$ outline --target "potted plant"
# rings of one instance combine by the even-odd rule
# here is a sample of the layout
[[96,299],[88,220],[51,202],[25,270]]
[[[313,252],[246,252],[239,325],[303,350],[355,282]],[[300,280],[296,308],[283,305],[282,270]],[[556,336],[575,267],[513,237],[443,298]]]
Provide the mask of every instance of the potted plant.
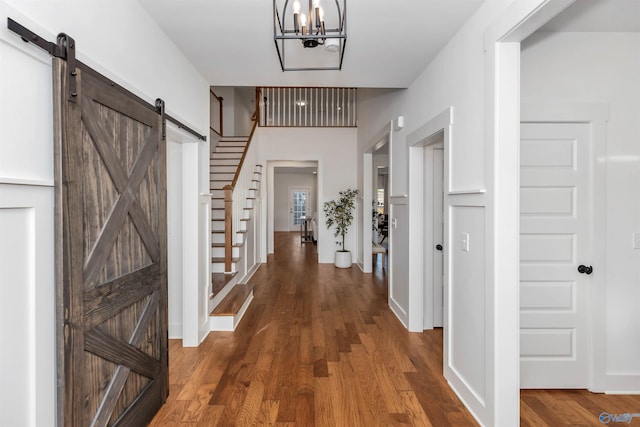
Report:
[[335,243],[341,245],[341,249],[336,251],[335,262],[335,266],[341,268],[349,268],[352,264],[351,252],[345,249],[345,236],[353,220],[353,212],[355,208],[355,199],[358,194],[358,189],[348,189],[339,192],[339,199],[325,202],[323,208],[326,220],[327,229],[335,228],[334,236],[342,238]]

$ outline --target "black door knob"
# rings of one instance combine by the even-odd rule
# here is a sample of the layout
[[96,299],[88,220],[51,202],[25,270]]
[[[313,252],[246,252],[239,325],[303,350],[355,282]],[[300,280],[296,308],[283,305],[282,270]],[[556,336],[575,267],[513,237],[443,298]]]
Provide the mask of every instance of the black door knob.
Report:
[[438,244],[435,246],[436,250],[441,251],[443,250],[443,246],[440,244]]
[[590,275],[593,271],[593,267],[591,266],[580,265],[578,268],[578,272],[584,274]]

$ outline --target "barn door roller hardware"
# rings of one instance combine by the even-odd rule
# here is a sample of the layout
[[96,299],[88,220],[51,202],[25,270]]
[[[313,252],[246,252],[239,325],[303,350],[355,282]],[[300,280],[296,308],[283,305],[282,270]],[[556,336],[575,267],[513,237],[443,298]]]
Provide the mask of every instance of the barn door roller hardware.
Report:
[[[69,76],[68,90],[67,97],[69,101],[76,102],[77,96],[77,87],[76,83],[77,67],[87,71],[106,84],[118,90],[134,99],[151,110],[158,112],[158,107],[149,103],[81,62],[76,60],[76,47],[74,39],[61,32],[57,37],[57,44],[48,41],[10,18],[7,18],[7,28],[21,37],[23,41],[34,44],[47,52],[52,56],[66,60]],[[207,138],[176,119],[165,112],[162,116],[177,126],[201,140],[206,142]]]
[[46,51],[52,56],[67,60],[67,66],[69,81],[67,87],[67,99],[72,102],[76,102],[77,95],[76,74],[77,76],[75,50],[75,43],[74,39],[64,33],[60,33],[57,37],[57,44],[47,41],[10,18],[8,18],[8,29],[19,35],[23,41],[32,43]]

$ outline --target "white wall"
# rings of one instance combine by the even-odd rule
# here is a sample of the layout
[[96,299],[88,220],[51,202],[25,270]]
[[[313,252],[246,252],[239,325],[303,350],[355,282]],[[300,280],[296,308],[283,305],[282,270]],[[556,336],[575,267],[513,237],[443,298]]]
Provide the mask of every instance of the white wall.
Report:
[[[318,249],[318,263],[334,263],[334,252],[338,247],[332,232],[326,228],[321,207],[323,202],[337,198],[340,190],[356,187],[356,154],[357,128],[268,128],[260,127],[254,136],[259,144],[259,162],[267,167],[267,186],[273,186],[268,182],[273,176],[273,166],[269,166],[269,162],[280,161],[318,161],[317,188],[319,197],[318,222],[319,226]],[[267,210],[273,216],[273,206],[268,206],[264,213],[264,223],[268,224],[266,249],[269,253],[273,253],[273,222],[267,222]],[[356,219],[346,238],[347,249],[356,250],[355,238],[357,223]],[[267,204],[271,205],[270,197]]]
[[235,91],[233,87],[214,87],[212,88],[216,96],[223,98],[222,104],[223,108],[222,130],[223,136],[235,136]]
[[223,136],[227,137],[232,136],[249,136],[253,124],[251,118],[253,114],[255,106],[247,104],[242,92],[236,88],[223,86],[214,86],[213,90],[217,97],[223,97]]
[[308,187],[310,191],[307,209],[308,216],[312,216],[316,209],[317,192],[316,187],[316,175],[309,174],[287,173],[281,173],[275,172],[274,177],[274,231],[299,231],[296,229],[291,229],[290,221],[291,219],[289,211],[289,187],[301,188]]
[[246,98],[242,96],[243,94],[240,90],[236,88],[234,98],[235,99],[234,106],[234,136],[249,136],[253,123],[252,118],[255,108],[255,103],[248,102]]
[[[14,242],[24,242],[23,251],[19,256],[14,250],[14,272],[0,272],[0,293],[2,301],[14,301],[22,319],[0,320],[0,335],[5,342],[12,341],[11,352],[2,351],[2,365],[24,379],[19,389],[6,371],[0,372],[0,425],[55,426],[56,417],[55,374],[55,324],[53,244],[53,145],[51,61],[48,55],[35,46],[27,44],[5,28],[8,16],[53,42],[58,32],[65,32],[76,40],[78,58],[151,103],[158,97],[165,99],[168,112],[204,134],[208,127],[208,84],[161,31],[141,7],[134,1],[110,2],[48,1],[38,2],[0,0],[0,111],[0,215],[2,219],[0,246],[2,254]],[[15,222],[14,234],[6,235],[6,227]]]
[[[414,183],[409,182],[409,150],[406,140],[407,136],[453,106],[452,140],[448,149],[450,179],[445,202],[449,225],[448,238],[451,242],[445,253],[450,272],[447,287],[449,311],[445,320],[445,376],[465,404],[484,425],[517,425],[518,419],[517,327],[517,298],[512,298],[512,308],[498,305],[502,287],[510,284],[497,281],[495,273],[506,267],[514,270],[514,265],[502,266],[494,254],[501,248],[494,244],[493,224],[496,218],[495,210],[493,140],[484,140],[495,123],[487,121],[495,104],[495,93],[491,91],[495,80],[493,57],[485,54],[493,49],[500,29],[509,30],[535,11],[542,1],[517,2],[506,1],[486,1],[407,90],[389,91],[359,90],[358,175],[363,169],[362,155],[376,143],[376,136],[380,129],[401,115],[405,117],[405,127],[393,133],[390,150],[391,196],[390,220],[398,222],[396,228],[390,226],[391,244],[390,305],[398,317],[407,325],[414,314],[410,308],[410,301],[415,301],[413,293],[424,284],[410,282],[409,248],[413,240],[422,238],[407,228],[412,200],[405,196]],[[470,234],[471,250],[464,253],[459,246],[459,234],[463,232]],[[508,363],[498,363],[506,350]],[[473,274],[465,274],[463,269],[474,268]],[[507,349],[501,344],[511,342]]]
[[[521,94],[523,102],[595,102],[609,104],[609,117],[606,134],[606,157],[596,161],[606,163],[606,200],[600,202],[606,203],[606,224],[599,224],[606,228],[606,242],[595,242],[606,247],[606,265],[593,266],[606,273],[606,299],[602,307],[606,312],[606,341],[597,344],[606,358],[606,372],[610,377],[606,386],[610,390],[640,390],[640,311],[636,308],[640,297],[640,278],[637,267],[640,263],[640,250],[632,247],[632,234],[640,231],[640,198],[637,193],[640,178],[640,33],[536,33],[523,44],[521,63]],[[636,380],[623,387],[613,377],[634,375]]]

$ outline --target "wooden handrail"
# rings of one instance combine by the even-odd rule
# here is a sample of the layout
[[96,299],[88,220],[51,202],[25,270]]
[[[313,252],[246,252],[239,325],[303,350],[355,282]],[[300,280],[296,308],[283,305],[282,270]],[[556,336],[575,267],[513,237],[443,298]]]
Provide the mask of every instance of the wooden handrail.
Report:
[[238,179],[247,153],[253,137],[258,122],[256,121],[255,120],[247,142],[237,169],[231,184],[232,188],[235,188]]
[[225,223],[225,257],[224,255],[225,272],[231,272],[232,254],[233,241],[232,232],[233,204],[233,187],[229,185],[224,186],[224,203],[225,209],[224,213]]

